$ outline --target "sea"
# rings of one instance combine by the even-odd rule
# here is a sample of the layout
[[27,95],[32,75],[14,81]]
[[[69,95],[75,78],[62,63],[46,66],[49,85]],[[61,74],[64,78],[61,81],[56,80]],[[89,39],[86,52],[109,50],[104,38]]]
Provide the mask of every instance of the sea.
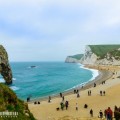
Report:
[[[37,98],[43,98],[49,96],[55,95],[61,93],[59,92],[64,92],[75,88],[78,87],[80,87],[84,85],[90,81],[94,79],[99,75],[98,70],[90,69],[86,68],[81,64],[77,63],[73,63],[55,62],[12,62],[10,63],[13,75],[13,84],[9,86],[17,95],[20,99],[25,100],[26,100],[26,98],[30,96],[33,100]],[[0,82],[5,82],[1,75],[0,77]]]

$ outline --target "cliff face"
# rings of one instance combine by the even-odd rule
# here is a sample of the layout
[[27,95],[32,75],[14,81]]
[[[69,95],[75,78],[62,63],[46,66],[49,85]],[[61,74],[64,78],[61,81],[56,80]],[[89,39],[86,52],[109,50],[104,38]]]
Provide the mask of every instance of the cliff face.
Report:
[[12,82],[12,73],[8,60],[8,56],[6,51],[2,45],[0,45],[0,72],[6,82],[6,84],[11,84]]
[[69,56],[68,56],[65,61],[67,63],[78,63],[80,61],[76,59]]
[[[116,49],[115,47],[114,47],[108,50],[107,48],[106,49],[101,47],[100,45],[99,48],[101,48],[97,51],[93,51],[91,47],[92,46],[86,46],[85,53],[81,60],[81,63],[84,64],[99,65],[120,65],[120,50],[117,45]],[[110,45],[111,46],[107,46],[108,48],[112,46]],[[105,53],[104,51],[107,49],[107,50]],[[99,46],[95,46],[93,47],[97,47]],[[98,51],[99,55],[97,53]]]
[[76,54],[78,55],[68,56],[65,61],[67,63],[79,63],[80,62],[82,57],[83,57],[83,54]]
[[71,57],[67,57],[67,59],[65,59],[69,62],[75,62],[75,63],[77,62],[83,64],[99,65],[120,65],[120,45],[89,45],[87,46],[86,46],[84,55],[79,59],[79,60],[74,57],[73,58]]

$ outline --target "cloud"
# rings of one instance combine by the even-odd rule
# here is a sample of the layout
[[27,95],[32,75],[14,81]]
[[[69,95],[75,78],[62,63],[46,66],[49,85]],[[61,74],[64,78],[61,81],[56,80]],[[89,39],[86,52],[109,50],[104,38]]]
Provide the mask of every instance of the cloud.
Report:
[[8,51],[10,55],[10,59],[13,61],[24,60],[64,60],[65,56],[72,54],[80,53],[84,53],[84,46],[88,44],[106,44],[120,43],[119,41],[120,37],[119,33],[120,21],[120,17],[119,13],[120,13],[119,1],[117,0],[59,0],[49,0],[51,1],[45,0],[23,0],[20,1],[12,0],[9,1],[5,0],[0,2],[0,43],[4,45]]

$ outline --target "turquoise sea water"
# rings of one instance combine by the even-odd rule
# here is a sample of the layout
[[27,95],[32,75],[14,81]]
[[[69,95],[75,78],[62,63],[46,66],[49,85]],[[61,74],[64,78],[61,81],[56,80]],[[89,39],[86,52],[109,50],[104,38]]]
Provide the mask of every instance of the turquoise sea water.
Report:
[[[30,98],[35,99],[33,98],[38,98],[60,93],[80,85],[85,83],[94,78],[92,77],[96,77],[98,72],[94,70],[84,69],[82,65],[78,64],[69,63],[59,62],[15,62],[10,64],[13,72],[13,84],[9,87],[14,90],[18,97],[24,100],[30,95],[33,96]],[[0,79],[1,83],[3,81],[2,78]],[[32,68],[31,67],[31,66],[37,66]]]

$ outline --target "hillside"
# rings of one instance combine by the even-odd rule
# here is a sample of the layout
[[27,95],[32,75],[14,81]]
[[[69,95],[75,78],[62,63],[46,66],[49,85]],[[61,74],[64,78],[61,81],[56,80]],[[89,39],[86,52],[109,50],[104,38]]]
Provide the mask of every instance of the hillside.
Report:
[[[23,101],[19,100],[16,95],[7,85],[12,84],[12,71],[9,64],[7,52],[6,51],[2,45],[0,45],[0,73],[3,77],[6,82],[6,84],[0,83],[0,120],[35,120],[35,119],[31,113],[30,112],[28,108],[28,104]],[[12,114],[16,114],[17,112],[17,115],[14,115]],[[7,114],[8,115],[3,115],[3,114]],[[10,115],[11,114],[13,115]]]
[[75,54],[77,55],[69,56],[67,57],[65,61],[67,63],[78,63],[79,61],[83,56],[83,54]]
[[78,60],[80,60],[83,56],[83,54],[75,54],[77,55],[69,56],[68,57],[74,58]]
[[[114,56],[116,52],[118,52],[120,51],[111,52],[120,48],[120,45],[88,45],[91,49],[91,51],[95,54],[101,59],[103,59],[107,53],[112,52],[110,53]],[[116,54],[120,56],[120,54],[118,54],[120,53]]]
[[0,120],[9,120],[7,119],[11,120],[35,120],[33,116],[30,112],[28,108],[28,105],[23,102],[24,101],[19,100],[14,92],[7,86],[1,83],[0,84],[0,112],[18,112],[18,113],[17,117],[13,118],[15,117],[11,115],[11,117],[9,114],[7,118],[3,115],[1,119],[0,117]]

